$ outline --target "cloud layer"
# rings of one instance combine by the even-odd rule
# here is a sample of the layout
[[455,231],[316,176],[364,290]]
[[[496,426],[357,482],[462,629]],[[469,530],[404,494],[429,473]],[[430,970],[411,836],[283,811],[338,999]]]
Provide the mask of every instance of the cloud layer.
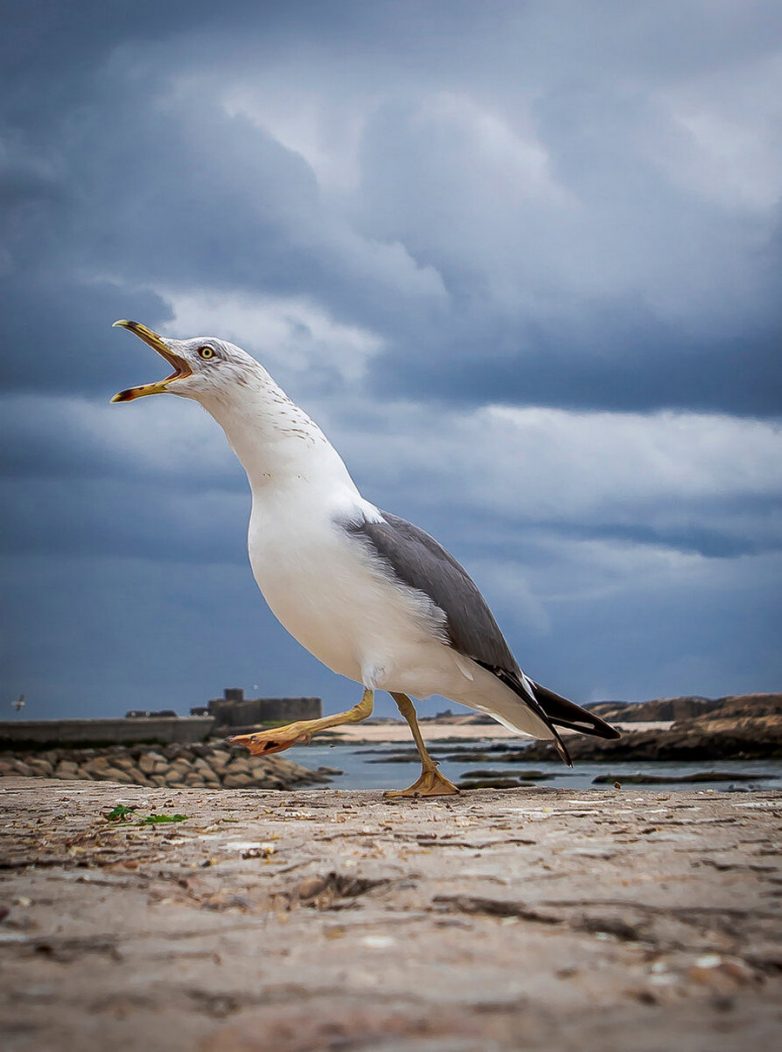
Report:
[[154,356],[108,328],[115,317],[136,317],[173,335],[216,334],[244,345],[325,426],[370,498],[436,532],[476,575],[530,673],[582,698],[778,687],[782,661],[772,641],[779,627],[781,354],[782,16],[776,3],[664,3],[645,8],[586,3],[222,5],[167,3],[15,4],[3,57],[6,86],[0,98],[0,184],[3,202],[3,487],[6,508],[7,689],[34,696],[38,714],[199,702],[233,680],[272,692],[315,692],[337,701],[352,693],[287,641],[254,593],[243,548],[247,501],[243,476],[211,420],[174,398],[109,408],[112,391],[158,376]]

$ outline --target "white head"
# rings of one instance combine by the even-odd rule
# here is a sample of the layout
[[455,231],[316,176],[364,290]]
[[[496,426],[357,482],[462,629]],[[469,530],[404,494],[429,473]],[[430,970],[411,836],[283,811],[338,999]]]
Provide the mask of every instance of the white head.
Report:
[[142,324],[134,321],[120,320],[113,325],[128,329],[160,354],[173,367],[174,372],[163,380],[127,389],[115,395],[111,402],[126,402],[149,395],[167,393],[195,399],[211,410],[212,404],[222,403],[226,406],[250,390],[258,391],[270,385],[276,386],[267,372],[255,359],[238,347],[226,341],[211,337],[200,337],[184,340],[164,338]]
[[343,463],[318,427],[301,408],[294,404],[259,363],[242,349],[224,340],[202,337],[185,340],[165,339],[139,322],[121,320],[113,324],[129,330],[160,354],[175,370],[163,380],[120,391],[111,402],[126,402],[154,394],[173,394],[197,400],[224,429],[230,444],[243,464],[253,485],[265,484],[269,479],[287,476],[309,481],[325,472],[342,476],[353,487]]

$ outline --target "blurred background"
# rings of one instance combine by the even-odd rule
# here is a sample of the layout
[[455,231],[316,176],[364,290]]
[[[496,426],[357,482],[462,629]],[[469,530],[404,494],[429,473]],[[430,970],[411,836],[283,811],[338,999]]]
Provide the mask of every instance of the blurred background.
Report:
[[256,590],[246,558],[247,485],[217,426],[192,403],[169,397],[110,407],[114,391],[164,375],[155,354],[110,323],[126,316],[173,336],[217,335],[251,351],[326,430],[370,501],[417,522],[448,546],[478,581],[526,672],[579,702],[775,690],[780,682],[782,299],[782,8],[778,3],[681,0],[646,5],[606,2],[241,3],[6,0],[3,6],[0,166],[3,209],[1,376],[3,691],[27,696],[26,717],[120,715],[130,708],[190,710],[234,683],[253,695],[321,695],[327,712],[355,699],[355,687],[320,666],[278,627]]

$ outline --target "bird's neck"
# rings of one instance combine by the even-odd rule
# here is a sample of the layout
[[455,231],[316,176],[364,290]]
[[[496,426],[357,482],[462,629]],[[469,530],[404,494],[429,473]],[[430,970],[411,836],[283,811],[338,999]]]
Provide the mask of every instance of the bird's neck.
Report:
[[240,397],[203,399],[202,403],[223,429],[230,445],[245,469],[254,497],[260,497],[267,488],[286,484],[320,489],[329,486],[358,493],[343,461],[316,423],[280,389],[270,376],[255,385],[242,389]]

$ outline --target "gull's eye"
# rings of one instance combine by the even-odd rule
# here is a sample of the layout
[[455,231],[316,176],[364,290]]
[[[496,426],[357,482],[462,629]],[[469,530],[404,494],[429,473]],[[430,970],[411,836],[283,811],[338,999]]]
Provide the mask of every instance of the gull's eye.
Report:
[[199,348],[197,352],[202,359],[207,360],[213,359],[215,356],[215,352],[213,348],[208,346],[204,346]]

